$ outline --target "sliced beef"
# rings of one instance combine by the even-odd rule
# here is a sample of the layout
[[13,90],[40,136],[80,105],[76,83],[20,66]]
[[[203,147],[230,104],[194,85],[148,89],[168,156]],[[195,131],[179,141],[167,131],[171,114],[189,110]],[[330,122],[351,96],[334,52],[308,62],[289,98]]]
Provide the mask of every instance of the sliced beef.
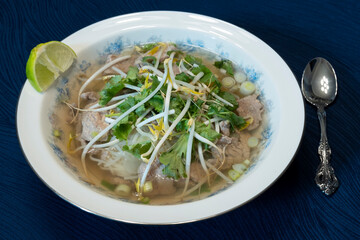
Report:
[[190,169],[190,179],[195,182],[198,183],[207,176],[203,168],[200,163],[196,162],[195,162],[191,164]]
[[[242,162],[250,157],[250,148],[247,143],[248,139],[251,135],[249,133],[241,132],[238,134],[231,138],[224,136],[221,138],[219,140],[216,144],[219,148],[223,149],[225,146],[225,161],[222,166],[222,169],[226,169],[230,168],[233,164]],[[215,166],[220,166],[221,162],[221,156],[215,147],[211,149],[214,159],[208,159],[209,163]]]
[[[82,112],[81,115],[82,131],[81,138],[87,141],[91,141],[94,137],[108,126],[108,123],[104,122],[105,116],[103,113],[97,112]],[[108,133],[107,133],[98,140],[100,141],[106,141],[108,138]]]
[[81,99],[89,101],[97,101],[99,98],[100,97],[98,93],[96,92],[85,92],[81,94]]
[[220,129],[220,132],[226,136],[230,136],[230,123],[227,119],[226,121],[220,121],[219,125]]
[[[231,144],[232,142],[232,138],[228,137],[229,136],[222,135],[220,139],[215,142],[216,146],[222,150],[222,151],[227,148],[227,146]],[[212,147],[211,148],[211,152],[213,157],[212,161],[208,160],[211,165],[217,166],[223,158],[219,151],[216,148]]]
[[[154,161],[151,167],[146,179],[147,181],[151,181],[153,186],[153,191],[145,194],[146,196],[165,195],[174,193],[176,191],[175,182],[173,179],[169,178],[163,174],[162,170],[163,170],[164,166],[158,162]],[[141,178],[146,168],[147,164],[145,163],[141,163],[138,170],[139,176]]]
[[155,171],[155,178],[153,182],[153,187],[155,192],[156,192],[160,195],[165,195],[174,193],[176,190],[176,188],[174,184],[174,180],[164,175],[162,171],[164,167],[164,165],[160,165]]
[[135,183],[134,185],[133,181],[129,180],[126,180],[120,177],[114,177],[111,182],[118,185],[120,184],[124,184],[128,185],[131,189],[131,191],[134,191],[135,189]]
[[252,130],[257,128],[262,120],[262,112],[264,111],[264,107],[262,103],[257,99],[258,95],[254,94],[253,95],[247,96],[238,100],[239,106],[237,109],[238,114],[243,117],[250,117],[250,115],[253,119],[253,122],[249,125],[248,130]]

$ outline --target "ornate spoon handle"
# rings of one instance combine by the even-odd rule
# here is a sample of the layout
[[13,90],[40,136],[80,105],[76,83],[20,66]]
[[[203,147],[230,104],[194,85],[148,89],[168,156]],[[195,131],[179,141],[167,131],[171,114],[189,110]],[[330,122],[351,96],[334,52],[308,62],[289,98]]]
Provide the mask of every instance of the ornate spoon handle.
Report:
[[330,165],[329,161],[330,159],[331,151],[330,147],[328,143],[326,131],[326,113],[323,107],[319,107],[317,112],[320,123],[321,131],[321,135],[320,144],[318,149],[318,153],[321,161],[316,174],[315,181],[318,186],[326,195],[330,195],[335,192],[339,185],[338,180],[334,173],[334,169]]

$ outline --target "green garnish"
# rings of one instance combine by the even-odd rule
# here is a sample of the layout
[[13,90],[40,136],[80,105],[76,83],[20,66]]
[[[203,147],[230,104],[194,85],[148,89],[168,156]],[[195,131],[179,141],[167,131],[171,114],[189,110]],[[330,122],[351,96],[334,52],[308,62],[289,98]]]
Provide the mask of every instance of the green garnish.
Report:
[[159,44],[155,43],[149,43],[147,44],[146,44],[140,47],[141,50],[139,51],[143,53],[148,51],[152,49]]
[[150,148],[151,146],[151,142],[149,141],[144,141],[146,142],[139,143],[131,146],[125,145],[123,148],[123,150],[128,152],[132,154],[136,157],[140,159],[142,154],[146,153]]
[[177,80],[189,83],[193,78],[193,77],[188,75],[184,73],[180,73],[176,75],[175,78]]
[[108,189],[108,190],[113,191],[114,191],[117,185],[115,184],[113,184],[105,180],[102,180],[101,183],[101,185]]
[[229,121],[231,125],[234,129],[243,127],[246,123],[246,121],[241,117],[237,115],[233,112],[222,106],[217,104],[211,104],[208,110],[208,115],[214,117],[216,117],[215,116]]
[[166,166],[163,170],[163,174],[167,176],[172,178],[177,179],[184,177],[186,177],[184,161],[187,148],[187,144],[189,136],[189,134],[184,134],[179,138],[170,151],[167,152],[162,154],[159,158],[160,162]]
[[217,61],[214,63],[214,67],[215,66],[220,69],[222,68],[222,69],[226,70],[226,73],[232,76],[234,75],[233,72],[232,62],[228,60],[220,60],[222,61]]
[[210,124],[208,125],[205,124],[200,122],[196,122],[196,126],[195,131],[201,135],[203,137],[207,139],[212,142],[213,142],[218,138],[222,135],[221,134],[212,129]]
[[107,82],[105,86],[100,92],[100,96],[99,103],[101,106],[105,106],[117,93],[125,87],[124,82],[123,84],[122,77],[120,76],[114,76]]
[[233,111],[234,110],[238,108],[238,103],[234,95],[228,92],[220,92],[218,95],[222,98],[224,99],[233,105],[233,107],[229,106],[227,106],[227,108]]
[[151,56],[145,56],[144,58],[143,56],[142,62],[149,63],[152,65],[155,65],[157,59],[155,58],[157,57]]

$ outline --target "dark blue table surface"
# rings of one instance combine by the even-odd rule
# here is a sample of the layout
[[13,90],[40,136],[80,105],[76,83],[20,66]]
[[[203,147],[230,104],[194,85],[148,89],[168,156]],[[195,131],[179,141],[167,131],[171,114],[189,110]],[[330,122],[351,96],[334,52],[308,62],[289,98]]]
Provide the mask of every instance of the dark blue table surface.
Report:
[[[304,1],[263,1],[259,0],[245,1],[210,1],[168,0],[164,1],[128,0],[30,1],[0,0],[0,109],[0,239],[200,239],[204,238],[213,239],[360,239],[360,148],[359,144],[360,128],[359,122],[360,112],[360,1]],[[306,103],[306,125],[302,143],[292,164],[283,176],[268,190],[251,202],[233,211],[211,219],[188,224],[172,226],[145,226],[122,223],[102,218],[80,210],[59,197],[44,185],[29,166],[21,150],[17,137],[15,120],[17,103],[25,78],[25,65],[30,51],[37,43],[63,39],[72,33],[88,25],[107,18],[123,14],[149,10],[172,10],[194,12],[222,19],[245,29],[262,39],[283,57],[299,81],[305,64],[313,57],[321,56],[329,60],[335,68],[338,77],[339,94],[335,102],[327,109],[329,142],[332,148],[332,164],[340,181],[340,188],[333,196],[328,197],[321,193],[314,183],[314,173],[319,162],[317,151],[320,132],[315,108]]]

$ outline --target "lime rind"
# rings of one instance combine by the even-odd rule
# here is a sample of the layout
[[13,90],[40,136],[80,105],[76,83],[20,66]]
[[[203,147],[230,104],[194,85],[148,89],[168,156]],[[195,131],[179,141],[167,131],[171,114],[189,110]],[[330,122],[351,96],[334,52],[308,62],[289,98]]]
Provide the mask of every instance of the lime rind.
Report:
[[54,81],[58,78],[61,72],[66,72],[73,63],[76,56],[75,52],[71,48],[65,44],[57,41],[50,41],[52,42],[43,43],[38,45],[34,48],[32,50],[26,65],[26,75],[31,85],[39,92],[43,92],[51,86]]

